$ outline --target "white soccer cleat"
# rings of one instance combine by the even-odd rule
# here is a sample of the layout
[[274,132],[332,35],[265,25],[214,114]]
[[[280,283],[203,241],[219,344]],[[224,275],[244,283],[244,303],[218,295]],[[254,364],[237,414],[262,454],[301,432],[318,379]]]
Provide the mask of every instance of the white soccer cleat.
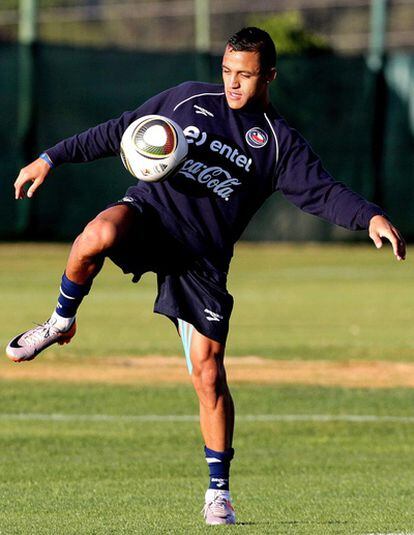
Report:
[[29,361],[33,359],[42,351],[51,345],[55,343],[62,345],[70,342],[76,331],[76,320],[72,321],[67,330],[62,330],[56,327],[56,320],[51,318],[46,322],[20,334],[10,341],[6,349],[6,353],[9,358],[15,362]]
[[210,525],[233,524],[237,523],[234,509],[231,503],[231,499],[229,491],[218,490],[214,489],[208,489],[205,496],[205,504],[203,510],[202,510],[206,524]]

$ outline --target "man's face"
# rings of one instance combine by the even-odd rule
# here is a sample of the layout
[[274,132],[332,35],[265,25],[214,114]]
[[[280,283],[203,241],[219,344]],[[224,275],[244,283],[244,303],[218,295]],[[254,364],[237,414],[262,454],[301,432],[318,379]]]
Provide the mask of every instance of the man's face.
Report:
[[225,94],[229,107],[233,109],[240,109],[251,103],[256,102],[266,105],[268,102],[268,88],[269,84],[274,78],[276,74],[274,69],[265,74],[261,72],[260,58],[258,52],[242,51],[236,51],[227,45],[223,58],[222,67],[222,72],[225,90]]

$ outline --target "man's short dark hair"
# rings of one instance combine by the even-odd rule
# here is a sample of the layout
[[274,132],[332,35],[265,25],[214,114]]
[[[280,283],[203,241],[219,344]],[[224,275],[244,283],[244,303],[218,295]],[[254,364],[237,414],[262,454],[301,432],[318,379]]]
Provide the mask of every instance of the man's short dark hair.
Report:
[[270,35],[265,31],[256,27],[246,27],[237,32],[228,40],[227,45],[236,51],[244,51],[257,52],[259,53],[261,66],[262,71],[266,72],[275,67],[276,63],[276,47]]

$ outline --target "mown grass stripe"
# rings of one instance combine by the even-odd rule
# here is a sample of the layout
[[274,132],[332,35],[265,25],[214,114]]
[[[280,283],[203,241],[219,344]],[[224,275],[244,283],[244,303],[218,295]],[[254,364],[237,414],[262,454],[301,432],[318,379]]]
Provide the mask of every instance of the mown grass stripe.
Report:
[[[0,420],[5,421],[57,421],[68,422],[75,421],[98,422],[147,422],[151,423],[156,422],[194,422],[199,420],[198,415],[158,415],[154,414],[140,415],[77,414],[48,413],[22,413],[10,414],[5,413],[0,415]],[[326,422],[373,423],[399,423],[414,424],[414,416],[372,415],[358,415],[344,414],[340,415],[326,414],[254,414],[250,415],[243,415],[237,416],[237,422]]]

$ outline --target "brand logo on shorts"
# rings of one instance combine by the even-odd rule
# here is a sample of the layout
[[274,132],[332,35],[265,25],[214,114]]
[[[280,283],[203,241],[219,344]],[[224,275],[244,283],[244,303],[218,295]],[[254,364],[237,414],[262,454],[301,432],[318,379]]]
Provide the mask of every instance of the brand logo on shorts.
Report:
[[252,127],[246,134],[246,140],[249,145],[254,148],[262,148],[267,144],[268,140],[268,135],[262,128],[256,127]]
[[204,309],[204,311],[206,314],[206,319],[209,321],[219,321],[223,319],[223,316],[219,315],[218,313],[212,312],[212,311],[208,309]]

